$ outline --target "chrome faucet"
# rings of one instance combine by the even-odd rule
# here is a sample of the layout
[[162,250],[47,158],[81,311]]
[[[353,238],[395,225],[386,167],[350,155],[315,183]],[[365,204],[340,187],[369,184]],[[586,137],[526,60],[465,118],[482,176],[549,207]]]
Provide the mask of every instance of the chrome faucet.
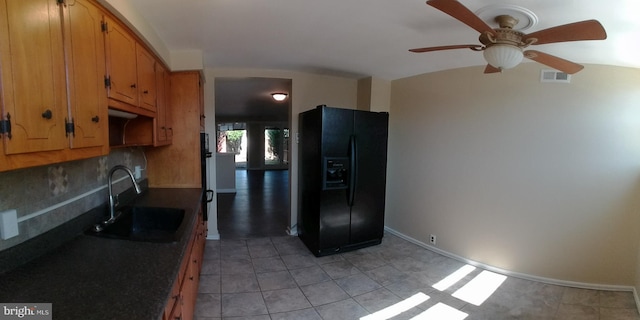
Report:
[[124,170],[129,176],[132,182],[136,192],[136,194],[140,194],[141,190],[139,185],[136,181],[133,172],[128,167],[121,165],[116,165],[109,171],[108,176],[109,208],[110,218],[104,222],[105,226],[114,222],[116,218],[115,213],[115,208],[118,204],[117,195],[114,195],[112,186],[113,180],[113,175],[115,171],[120,170]]

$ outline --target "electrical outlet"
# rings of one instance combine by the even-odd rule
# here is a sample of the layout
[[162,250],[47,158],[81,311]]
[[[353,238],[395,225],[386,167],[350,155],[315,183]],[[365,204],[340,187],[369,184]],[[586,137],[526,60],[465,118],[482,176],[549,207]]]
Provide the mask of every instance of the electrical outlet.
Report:
[[17,217],[17,212],[15,209],[11,209],[0,213],[0,238],[4,240],[17,236],[19,233]]
[[436,235],[431,234],[429,238],[429,240],[432,245],[436,245]]
[[135,179],[140,179],[141,177],[141,166],[137,165],[134,168],[134,173]]

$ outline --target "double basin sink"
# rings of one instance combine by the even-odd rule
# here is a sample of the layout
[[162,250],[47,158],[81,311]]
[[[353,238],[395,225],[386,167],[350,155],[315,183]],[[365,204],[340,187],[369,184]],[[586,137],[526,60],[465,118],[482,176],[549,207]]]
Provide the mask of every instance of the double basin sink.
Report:
[[134,206],[126,206],[118,209],[117,219],[112,223],[105,225],[98,225],[100,228],[91,228],[86,231],[86,234],[99,237],[136,241],[151,242],[174,242],[179,241],[184,230],[183,224],[186,210],[174,208],[158,207]]

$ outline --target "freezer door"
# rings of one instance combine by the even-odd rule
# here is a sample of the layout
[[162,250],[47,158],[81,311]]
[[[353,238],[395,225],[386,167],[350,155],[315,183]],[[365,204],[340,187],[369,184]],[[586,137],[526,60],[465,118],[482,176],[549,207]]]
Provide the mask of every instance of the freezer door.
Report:
[[359,243],[383,238],[385,199],[387,154],[388,126],[388,113],[376,113],[360,111],[354,111],[354,134],[356,146],[356,180],[354,184],[354,194],[353,205],[351,209],[351,243]]
[[321,151],[323,157],[348,157],[349,141],[350,137],[353,131],[354,114],[353,110],[324,107],[322,109],[322,138]]
[[[323,250],[330,250],[344,246],[349,244],[350,230],[350,208],[348,204],[347,189],[342,187],[337,189],[325,188],[321,191],[320,214],[320,248]],[[322,160],[333,159],[341,162],[341,164],[346,166],[348,162],[349,139],[353,131],[353,111],[344,109],[322,107],[322,137],[321,148]]]

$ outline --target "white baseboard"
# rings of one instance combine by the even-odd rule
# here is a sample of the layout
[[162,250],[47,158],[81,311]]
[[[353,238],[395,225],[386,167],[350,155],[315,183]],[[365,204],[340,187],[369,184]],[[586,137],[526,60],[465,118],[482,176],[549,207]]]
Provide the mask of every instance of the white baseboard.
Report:
[[210,232],[213,230],[209,229],[207,235],[206,240],[220,240],[220,234],[219,234],[217,229],[216,228],[215,232]]
[[286,231],[288,235],[292,236],[296,236],[298,235],[297,228],[297,224],[293,226],[289,226]]
[[386,231],[408,241],[426,249],[456,260],[494,272],[522,279],[546,283],[556,285],[564,286],[587,289],[613,291],[633,291],[636,302],[636,306],[640,306],[640,301],[638,298],[637,292],[633,286],[627,286],[600,284],[588,283],[571,281],[542,277],[506,270],[468,259],[441,249],[435,247],[403,234],[397,231],[385,226],[385,231]]

